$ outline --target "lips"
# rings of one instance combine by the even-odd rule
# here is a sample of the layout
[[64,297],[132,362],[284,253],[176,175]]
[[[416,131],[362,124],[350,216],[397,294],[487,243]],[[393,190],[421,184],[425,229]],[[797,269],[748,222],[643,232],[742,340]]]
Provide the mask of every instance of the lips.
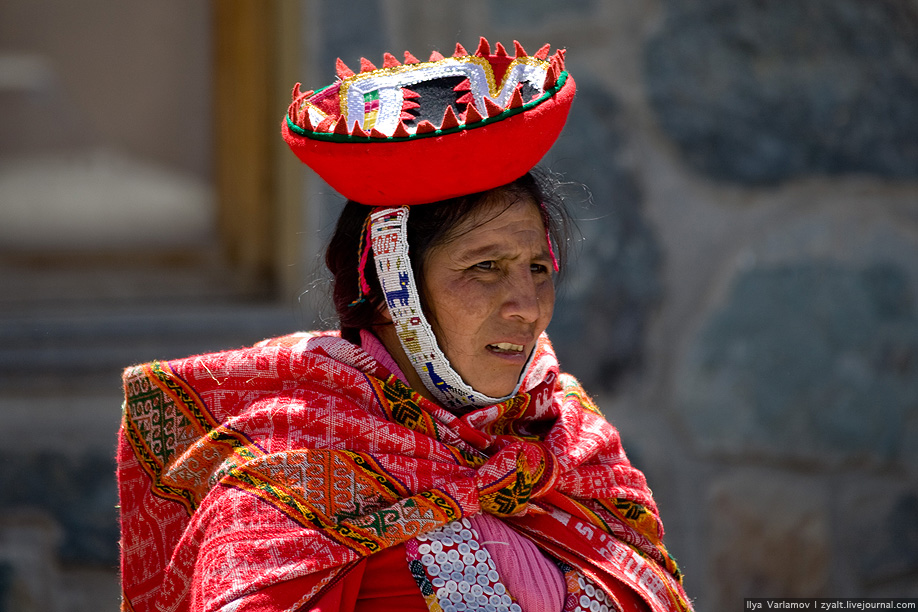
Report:
[[514,355],[522,353],[525,348],[524,346],[507,342],[501,342],[487,345],[487,346],[490,351],[500,354]]

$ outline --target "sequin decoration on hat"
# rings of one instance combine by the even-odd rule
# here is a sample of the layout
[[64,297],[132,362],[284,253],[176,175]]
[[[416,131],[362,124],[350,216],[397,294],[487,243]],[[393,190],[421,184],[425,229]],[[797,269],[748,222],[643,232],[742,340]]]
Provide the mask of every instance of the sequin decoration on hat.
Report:
[[367,205],[380,206],[421,204],[488,190],[514,181],[535,166],[554,143],[563,128],[575,91],[575,82],[565,69],[563,49],[551,54],[547,44],[531,57],[516,40],[512,56],[499,42],[493,50],[484,37],[472,55],[459,44],[450,58],[435,52],[423,63],[406,51],[403,63],[387,52],[381,68],[362,58],[360,72],[351,71],[339,58],[337,68],[339,80],[318,91],[301,92],[299,83],[293,90],[293,100],[282,126],[283,137],[296,154],[344,197]]

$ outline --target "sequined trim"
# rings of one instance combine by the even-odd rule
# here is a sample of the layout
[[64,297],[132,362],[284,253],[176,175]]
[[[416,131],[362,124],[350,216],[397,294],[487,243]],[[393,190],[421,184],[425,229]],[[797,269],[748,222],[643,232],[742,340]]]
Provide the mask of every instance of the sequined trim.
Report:
[[574,576],[576,581],[569,585],[569,591],[563,612],[614,612],[619,609],[610,597],[590,579],[576,570]]
[[522,608],[515,601],[501,580],[494,562],[487,550],[479,542],[479,535],[468,519],[464,518],[421,536],[407,543],[406,547],[409,564],[431,612],[522,612]]

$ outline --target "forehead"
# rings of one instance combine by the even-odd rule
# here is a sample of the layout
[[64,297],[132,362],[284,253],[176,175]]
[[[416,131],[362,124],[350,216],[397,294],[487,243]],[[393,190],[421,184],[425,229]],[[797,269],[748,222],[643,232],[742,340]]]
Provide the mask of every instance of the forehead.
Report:
[[540,208],[532,196],[526,193],[516,193],[505,189],[489,194],[463,218],[459,220],[451,231],[446,234],[443,244],[458,241],[474,240],[476,238],[499,232],[530,230],[536,228],[543,232],[545,227]]

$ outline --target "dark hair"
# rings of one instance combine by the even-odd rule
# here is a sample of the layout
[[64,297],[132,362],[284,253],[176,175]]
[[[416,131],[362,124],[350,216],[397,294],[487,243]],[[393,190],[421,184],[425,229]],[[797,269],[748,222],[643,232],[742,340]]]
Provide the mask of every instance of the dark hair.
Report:
[[[560,268],[563,269],[570,232],[570,220],[559,191],[557,178],[542,169],[535,169],[512,183],[487,191],[411,207],[407,225],[412,271],[418,283],[422,301],[425,291],[423,280],[424,267],[429,249],[457,238],[456,229],[467,217],[497,194],[511,196],[508,206],[520,198],[530,198],[538,204]],[[373,263],[368,260],[365,270],[365,277],[371,291],[359,302],[359,251],[362,232],[372,207],[349,200],[344,207],[326,251],[326,264],[333,276],[333,301],[338,318],[342,337],[354,343],[359,343],[359,330],[378,324],[378,313],[384,299]]]

